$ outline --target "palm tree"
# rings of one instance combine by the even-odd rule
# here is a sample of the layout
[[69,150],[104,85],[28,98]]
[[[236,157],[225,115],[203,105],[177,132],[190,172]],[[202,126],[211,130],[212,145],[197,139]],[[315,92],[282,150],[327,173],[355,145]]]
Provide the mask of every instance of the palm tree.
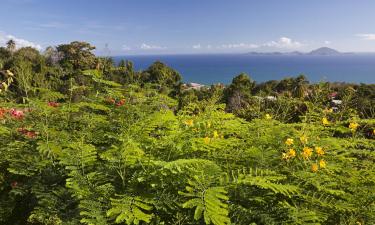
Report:
[[7,49],[12,53],[14,52],[16,48],[16,44],[14,40],[12,39],[11,39],[5,44],[7,45]]
[[299,75],[298,77],[294,79],[293,84],[293,88],[292,92],[294,97],[301,98],[305,97],[307,91],[307,87],[309,83],[305,76],[303,75]]

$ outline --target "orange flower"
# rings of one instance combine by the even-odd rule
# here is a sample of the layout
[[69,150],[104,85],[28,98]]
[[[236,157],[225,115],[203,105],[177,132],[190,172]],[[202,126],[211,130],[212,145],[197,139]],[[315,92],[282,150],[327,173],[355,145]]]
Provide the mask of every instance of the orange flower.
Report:
[[303,149],[302,156],[305,160],[310,158],[312,155],[312,149],[308,147],[304,147]]
[[122,99],[116,103],[117,108],[118,107],[121,106],[125,104],[125,99]]
[[5,117],[5,113],[9,110],[3,109],[5,108],[0,108],[0,119],[4,118]]
[[315,147],[315,152],[316,150],[317,155],[321,156],[325,154],[325,153],[322,147]]
[[314,164],[312,164],[311,168],[312,172],[317,172],[318,170],[318,166],[315,162]]

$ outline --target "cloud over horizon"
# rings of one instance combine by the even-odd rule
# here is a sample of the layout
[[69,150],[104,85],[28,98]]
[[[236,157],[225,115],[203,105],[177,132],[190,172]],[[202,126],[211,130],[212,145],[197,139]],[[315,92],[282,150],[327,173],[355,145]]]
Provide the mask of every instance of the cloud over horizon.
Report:
[[374,34],[370,33],[366,33],[368,34],[356,34],[356,36],[361,38],[363,40],[375,40],[375,32]]
[[166,47],[155,45],[151,45],[144,43],[140,46],[140,49],[145,50],[159,50],[166,49]]
[[[233,49],[231,50],[236,50],[257,49],[262,49],[267,48],[267,49],[271,48],[276,49],[296,49],[307,45],[300,42],[299,42],[287,37],[280,37],[279,39],[275,41],[271,41],[263,43],[258,44],[254,43],[243,43],[245,42],[237,43],[233,43],[217,45],[215,48],[217,49],[226,50]],[[202,46],[199,44],[197,44],[192,46],[193,49],[201,49],[205,48],[207,49],[212,46],[211,45],[207,45],[207,47]]]
[[16,48],[19,49],[17,48],[27,47],[31,47],[36,49],[40,51],[41,49],[42,51],[42,47],[41,45],[24,39],[15,37],[15,36],[8,34],[6,34],[2,32],[0,32],[0,46],[6,46],[6,44],[10,39],[14,40],[16,44]]
[[298,48],[302,46],[303,46],[303,44],[297,41],[292,40],[291,38],[286,37],[282,37],[275,41],[271,41],[262,45],[263,47],[267,47],[284,48],[292,49],[294,48]]

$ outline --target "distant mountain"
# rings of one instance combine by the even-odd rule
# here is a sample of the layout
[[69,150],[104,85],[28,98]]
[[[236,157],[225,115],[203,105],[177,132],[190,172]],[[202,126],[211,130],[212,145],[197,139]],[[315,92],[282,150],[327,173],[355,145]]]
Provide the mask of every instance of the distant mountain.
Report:
[[326,47],[322,47],[320,48],[319,48],[308,53],[306,54],[311,55],[337,55],[344,54],[334,49]]
[[334,49],[326,47],[323,47],[319,48],[310,52],[305,53],[297,51],[289,52],[250,52],[245,54],[250,55],[276,55],[274,56],[281,55],[321,55],[319,56],[326,55],[335,55],[350,54],[354,54],[352,53],[342,53]]

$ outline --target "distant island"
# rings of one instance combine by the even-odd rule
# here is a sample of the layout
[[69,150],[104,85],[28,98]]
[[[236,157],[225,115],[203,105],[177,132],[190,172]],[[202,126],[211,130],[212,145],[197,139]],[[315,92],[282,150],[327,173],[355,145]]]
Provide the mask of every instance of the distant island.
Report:
[[288,52],[250,52],[245,54],[250,55],[302,55],[321,56],[326,56],[339,55],[354,54],[352,53],[346,53],[340,52],[334,49],[326,47],[322,47],[317,49],[316,49],[309,52],[302,52],[298,51]]

